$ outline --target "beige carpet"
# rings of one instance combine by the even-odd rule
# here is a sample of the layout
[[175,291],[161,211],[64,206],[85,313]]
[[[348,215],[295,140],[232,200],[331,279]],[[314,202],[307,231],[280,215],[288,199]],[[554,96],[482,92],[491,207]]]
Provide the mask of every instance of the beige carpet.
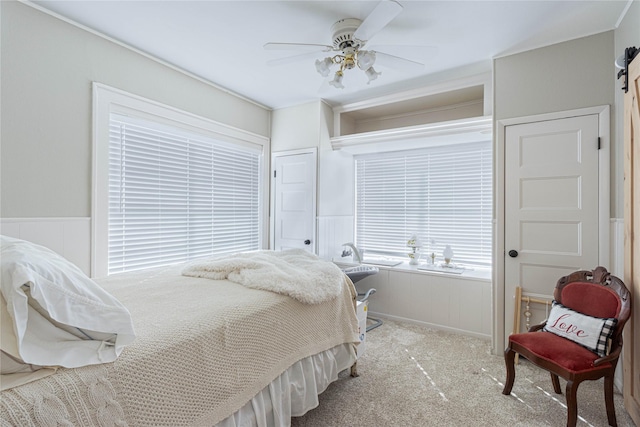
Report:
[[[345,371],[320,397],[319,407],[292,421],[294,427],[463,426],[566,426],[565,397],[553,393],[549,375],[522,359],[516,369],[516,377],[512,396],[501,395],[505,373],[503,356],[490,355],[490,342],[479,339],[440,331],[408,323],[385,320],[383,325],[368,333],[365,353],[358,362],[359,378],[350,378]],[[602,380],[582,382],[578,390],[578,426],[608,426],[604,402]],[[615,398],[618,427],[635,426],[623,407],[621,394],[616,392]],[[564,391],[565,383],[561,379],[561,386]]]

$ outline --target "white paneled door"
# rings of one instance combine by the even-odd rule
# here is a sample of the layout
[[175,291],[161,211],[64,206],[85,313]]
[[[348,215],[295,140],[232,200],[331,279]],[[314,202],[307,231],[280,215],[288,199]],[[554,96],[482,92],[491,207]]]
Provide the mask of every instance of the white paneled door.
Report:
[[551,299],[556,282],[560,277],[577,270],[595,268],[599,262],[599,128],[599,116],[589,115],[513,125],[505,127],[505,294],[505,339],[513,331],[515,287],[520,286],[524,294],[544,295]]
[[316,252],[316,160],[316,151],[292,154],[274,154],[274,162],[274,250],[281,250],[295,248],[302,248],[314,253]]

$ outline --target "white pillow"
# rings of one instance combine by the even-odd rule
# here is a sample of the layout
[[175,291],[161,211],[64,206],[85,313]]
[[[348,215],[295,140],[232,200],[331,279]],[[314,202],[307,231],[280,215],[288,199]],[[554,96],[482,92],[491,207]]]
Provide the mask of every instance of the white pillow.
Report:
[[130,313],[120,302],[82,272],[79,268],[49,249],[26,241],[0,236],[1,286],[3,318],[1,350],[27,364],[43,366],[61,366],[71,368],[114,361],[126,346],[134,341],[135,335]]
[[612,337],[617,323],[617,318],[601,318],[589,316],[570,309],[555,301],[553,301],[549,317],[543,329],[544,330],[573,341],[592,351],[602,357],[607,355],[609,350],[609,341]]

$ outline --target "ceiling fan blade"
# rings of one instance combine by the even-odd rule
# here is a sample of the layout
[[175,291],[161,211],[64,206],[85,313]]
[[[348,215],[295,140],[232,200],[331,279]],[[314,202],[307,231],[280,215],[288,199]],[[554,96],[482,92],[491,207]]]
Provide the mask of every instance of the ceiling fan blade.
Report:
[[424,69],[424,64],[419,62],[414,61],[396,56],[376,51],[376,60],[375,64],[378,65],[390,68],[407,71],[420,71]]
[[365,19],[354,33],[354,38],[363,41],[368,41],[377,33],[396,17],[404,8],[399,3],[394,0],[382,0],[375,8]]
[[263,46],[265,50],[288,50],[305,51],[328,52],[334,50],[332,46],[320,44],[293,43],[275,43],[271,42],[267,43]]
[[[310,52],[297,55],[280,58],[273,59],[266,62],[267,65],[272,66],[276,66],[287,65],[293,63],[302,61],[307,60],[319,59],[322,55],[324,51],[316,51],[314,52]],[[310,62],[310,65],[313,66],[313,62]]]
[[373,46],[368,46],[368,49],[378,52],[391,52],[396,56],[418,62],[428,63],[431,60],[437,56],[438,48],[434,46],[416,45],[375,45]]

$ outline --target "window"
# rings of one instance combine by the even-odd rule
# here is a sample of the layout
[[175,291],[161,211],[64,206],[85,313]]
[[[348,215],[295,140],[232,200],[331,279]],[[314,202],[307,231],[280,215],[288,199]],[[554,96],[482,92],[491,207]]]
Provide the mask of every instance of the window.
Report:
[[259,202],[260,152],[189,133],[148,121],[112,114],[110,119],[109,170],[110,183],[109,196],[109,250],[108,273],[124,272],[185,261],[205,256],[260,249],[260,217]]
[[94,195],[92,213],[95,246],[91,274],[98,276],[173,264],[207,256],[262,249],[265,238],[265,223],[267,216],[263,198],[267,188],[262,155],[268,148],[268,139],[229,127],[95,83],[96,100],[95,115],[96,130],[94,150]]
[[356,244],[370,254],[407,259],[407,241],[412,234],[417,234],[422,244],[423,260],[424,253],[434,251],[441,259],[443,247],[450,244],[454,252],[454,262],[479,266],[491,266],[492,216],[492,150],[490,141],[484,141],[432,147],[423,149],[356,156]]

